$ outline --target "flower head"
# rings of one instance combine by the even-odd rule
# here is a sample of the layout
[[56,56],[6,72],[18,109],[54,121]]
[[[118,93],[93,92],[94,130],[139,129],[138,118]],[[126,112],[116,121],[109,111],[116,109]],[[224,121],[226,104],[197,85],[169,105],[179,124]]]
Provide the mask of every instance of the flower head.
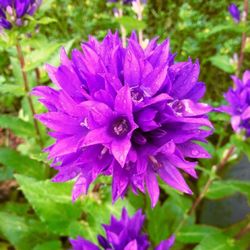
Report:
[[237,6],[233,3],[230,5],[229,4],[228,10],[231,15],[233,19],[236,23],[240,22],[240,12]]
[[102,42],[98,42],[95,38],[91,37],[88,42],[82,44],[82,52],[76,49],[72,51],[72,59],[68,58],[63,49],[61,53],[61,64],[58,68],[47,66],[48,72],[57,89],[45,86],[33,88],[33,94],[39,96],[39,100],[46,106],[49,112],[36,116],[39,120],[52,130],[49,135],[55,138],[56,142],[45,150],[49,153],[49,159],[54,159],[52,165],[59,173],[52,179],[57,182],[63,182],[77,177],[73,192],[73,201],[82,194],[87,192],[89,185],[100,175],[108,175],[113,177],[112,187],[113,201],[125,195],[130,186],[135,194],[139,191],[145,193],[147,188],[153,207],[157,202],[159,195],[158,176],[166,183],[179,191],[192,194],[181,173],[183,171],[196,178],[195,168],[196,162],[186,159],[201,158],[206,158],[210,156],[197,142],[206,142],[206,137],[211,134],[212,126],[206,115],[211,109],[208,105],[198,102],[205,92],[205,84],[198,81],[199,71],[199,63],[190,60],[186,62],[174,63],[174,55],[169,52],[169,39],[158,45],[156,39],[151,40],[146,49],[142,49],[134,32],[128,42],[128,46],[124,48],[117,34],[109,33]]
[[20,26],[23,24],[23,19],[26,14],[29,15],[33,15],[35,11],[36,11],[41,4],[42,0],[0,0],[0,28],[9,29],[11,29],[13,25]]
[[250,71],[245,71],[242,80],[241,80],[235,76],[231,76],[235,84],[235,88],[230,88],[226,94],[225,93],[225,98],[228,103],[228,106],[222,106],[219,111],[223,111],[231,115],[231,123],[233,130],[237,133],[244,131],[247,137],[249,137],[250,135]]
[[[149,249],[150,244],[148,240],[148,236],[142,232],[143,222],[144,224],[145,217],[139,209],[134,216],[130,218],[126,210],[127,209],[123,209],[121,219],[119,220],[112,216],[109,225],[103,225],[105,232],[106,236],[98,235],[97,238],[99,246],[96,245],[88,241],[83,238],[79,237],[76,240],[72,239],[70,241],[74,250],[98,250],[103,249],[110,250],[108,249],[119,250],[145,250]],[[175,237],[171,236],[170,238],[161,242],[154,250],[169,250],[174,243]]]

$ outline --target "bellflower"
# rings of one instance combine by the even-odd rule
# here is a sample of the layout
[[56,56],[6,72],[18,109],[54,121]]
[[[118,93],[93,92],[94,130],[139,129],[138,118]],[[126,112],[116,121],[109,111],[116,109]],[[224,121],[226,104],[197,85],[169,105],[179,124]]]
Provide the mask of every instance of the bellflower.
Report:
[[11,29],[13,25],[20,26],[23,24],[23,19],[25,15],[33,15],[38,8],[41,4],[42,0],[0,0],[0,28],[9,29]]
[[117,34],[108,33],[102,42],[98,42],[95,38],[90,37],[89,41],[82,44],[82,51],[74,49],[72,53],[72,59],[68,58],[64,50],[61,51],[61,64],[58,68],[47,65],[49,75],[57,89],[46,86],[40,86],[33,89],[33,94],[39,96],[39,100],[48,108],[48,113],[37,115],[38,119],[50,129],[49,135],[55,138],[55,143],[46,149],[49,154],[49,159],[53,159],[52,165],[59,173],[52,179],[56,182],[62,182],[77,178],[73,190],[73,200],[86,193],[91,183],[100,175],[112,176],[112,192],[113,202],[119,197],[123,197],[130,186],[135,194],[139,191],[145,193],[147,188],[153,207],[157,202],[159,195],[158,176],[168,185],[180,191],[188,194],[192,193],[182,175],[182,171],[196,178],[195,167],[197,163],[193,159],[209,157],[209,154],[196,142],[206,142],[206,137],[212,133],[212,126],[206,115],[211,109],[208,105],[199,102],[205,91],[205,84],[198,81],[199,73],[199,64],[197,60],[194,64],[190,59],[186,62],[174,63],[174,55],[170,53],[168,39],[157,45],[157,38],[150,41],[146,49],[141,48],[134,32],[128,41],[128,45],[124,48]]
[[225,98],[228,103],[228,106],[224,106],[220,108],[220,111],[223,111],[227,113],[231,116],[231,125],[233,129],[236,133],[239,133],[243,131],[245,132],[247,137],[249,137],[250,135],[250,71],[245,71],[242,80],[241,80],[235,76],[231,76],[235,84],[235,88],[230,88],[226,94],[225,93]]
[[[72,239],[70,241],[74,250],[99,250],[103,249],[110,250],[148,250],[150,246],[150,242],[148,240],[148,236],[142,232],[142,229],[145,218],[141,210],[138,210],[133,217],[129,217],[126,209],[123,209],[121,219],[119,220],[112,216],[109,225],[103,225],[104,231],[105,229],[106,236],[98,235],[97,238],[99,246],[96,245],[88,241],[81,237],[78,237],[76,240]],[[176,237],[172,236],[170,238],[161,242],[154,250],[169,250],[174,243]]]
[[228,10],[233,19],[236,23],[240,22],[240,12],[237,6],[233,3],[230,5],[229,4]]

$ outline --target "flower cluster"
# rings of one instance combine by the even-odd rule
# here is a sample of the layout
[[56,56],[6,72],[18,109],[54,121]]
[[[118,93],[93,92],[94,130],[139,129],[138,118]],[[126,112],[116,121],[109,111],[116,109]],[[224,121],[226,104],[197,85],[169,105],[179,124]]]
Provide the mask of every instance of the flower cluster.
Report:
[[232,76],[235,86],[234,88],[230,88],[226,94],[225,93],[225,98],[229,105],[227,106],[222,106],[219,110],[227,113],[232,116],[231,117],[231,123],[232,127],[236,133],[242,132],[243,130],[248,138],[250,135],[250,71],[245,71],[242,80],[238,79],[236,76]]
[[229,5],[228,10],[232,17],[235,22],[238,23],[240,22],[241,15],[239,10],[237,6],[236,5],[232,3],[233,4]]
[[0,0],[0,28],[8,29],[12,29],[13,25],[21,26],[23,23],[23,19],[26,14],[29,15],[33,15],[38,8],[41,4],[42,0]]
[[[79,237],[76,240],[72,239],[70,241],[74,250],[98,250],[102,249],[107,250],[111,249],[116,250],[145,250],[149,249],[150,245],[147,235],[142,233],[142,229],[145,217],[139,209],[134,216],[130,218],[127,213],[127,211],[123,208],[121,219],[119,220],[112,216],[111,218],[110,225],[103,225],[106,235],[106,237],[99,235],[97,236],[98,242],[101,248],[91,242]],[[170,238],[161,242],[154,250],[169,250],[174,243],[175,237],[171,236]]]
[[98,42],[94,37],[90,37],[89,41],[82,44],[83,53],[75,48],[72,52],[72,59],[68,58],[64,50],[61,51],[61,64],[58,68],[47,65],[49,75],[57,89],[46,86],[39,86],[33,89],[33,95],[40,96],[39,100],[48,108],[48,113],[37,115],[38,119],[50,129],[49,135],[56,139],[55,143],[46,149],[49,154],[49,159],[53,159],[52,165],[59,173],[52,179],[56,182],[63,182],[77,177],[73,190],[73,200],[87,192],[90,184],[100,175],[107,175],[112,176],[112,191],[113,201],[125,195],[130,186],[135,194],[139,191],[145,193],[147,188],[153,207],[157,203],[159,196],[158,176],[171,187],[188,194],[192,194],[181,173],[184,172],[196,178],[194,158],[206,158],[210,156],[198,142],[206,142],[206,137],[212,133],[212,126],[206,115],[211,109],[208,105],[199,102],[205,91],[205,84],[198,81],[199,73],[199,63],[190,60],[186,62],[174,63],[174,55],[170,52],[168,39],[157,45],[157,38],[151,40],[145,50],[139,45],[135,32],[128,40],[128,45],[124,48],[117,34],[108,33],[102,42]]

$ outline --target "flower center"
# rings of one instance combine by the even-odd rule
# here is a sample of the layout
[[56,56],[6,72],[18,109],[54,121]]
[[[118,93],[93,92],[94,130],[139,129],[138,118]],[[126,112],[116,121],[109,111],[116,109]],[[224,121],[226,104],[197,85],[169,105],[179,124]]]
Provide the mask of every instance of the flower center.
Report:
[[176,101],[172,104],[172,108],[178,113],[180,113],[184,111],[185,109],[185,105],[181,102],[183,101]]
[[109,250],[107,249],[111,249],[111,247],[107,239],[101,235],[98,235],[97,238],[99,243],[103,248]]
[[131,128],[130,124],[127,118],[125,117],[120,117],[116,119],[115,119],[112,124],[112,131],[115,135],[119,137],[123,137],[123,136],[127,135]]
[[143,101],[144,97],[142,90],[140,90],[137,86],[136,88],[132,88],[131,91],[131,97],[134,102],[138,103],[142,101]]

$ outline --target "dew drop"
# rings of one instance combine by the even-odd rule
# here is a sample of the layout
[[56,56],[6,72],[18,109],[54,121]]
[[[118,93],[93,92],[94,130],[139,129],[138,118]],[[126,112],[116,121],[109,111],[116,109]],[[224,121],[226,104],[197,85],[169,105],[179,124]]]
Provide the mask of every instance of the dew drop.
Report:
[[193,156],[197,156],[199,153],[199,151],[195,149],[194,148],[191,152]]
[[80,123],[80,126],[84,127],[89,128],[88,121],[86,117],[83,122]]

